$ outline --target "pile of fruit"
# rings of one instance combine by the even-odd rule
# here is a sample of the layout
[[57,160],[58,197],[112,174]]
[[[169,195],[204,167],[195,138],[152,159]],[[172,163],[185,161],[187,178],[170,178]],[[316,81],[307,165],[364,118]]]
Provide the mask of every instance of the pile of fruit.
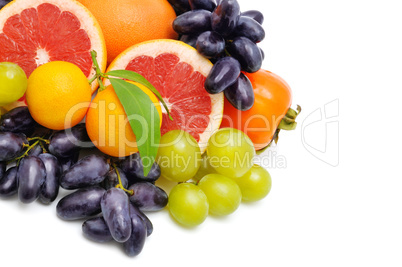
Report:
[[[279,130],[295,130],[297,114],[301,111],[291,109],[292,95],[288,84],[278,76],[261,68],[264,56],[257,44],[264,39],[263,14],[258,11],[241,12],[237,0],[113,0],[115,8],[104,12],[111,1],[67,0],[0,0],[0,198],[7,198],[17,195],[20,202],[28,204],[37,200],[46,205],[57,200],[56,215],[63,220],[83,220],[82,229],[85,237],[96,242],[114,241],[121,244],[127,256],[136,256],[142,251],[147,237],[153,232],[153,226],[145,213],[168,209],[175,221],[186,227],[194,227],[204,222],[208,215],[225,216],[235,212],[242,202],[258,201],[267,196],[271,189],[271,177],[267,170],[253,163],[254,157],[278,139]],[[155,184],[159,178],[174,183],[169,193]],[[60,188],[69,193],[57,201]],[[133,24],[139,26],[134,33],[131,28]],[[121,20],[123,11],[129,19]],[[138,16],[139,10],[146,15]],[[153,31],[147,30],[151,24]]]

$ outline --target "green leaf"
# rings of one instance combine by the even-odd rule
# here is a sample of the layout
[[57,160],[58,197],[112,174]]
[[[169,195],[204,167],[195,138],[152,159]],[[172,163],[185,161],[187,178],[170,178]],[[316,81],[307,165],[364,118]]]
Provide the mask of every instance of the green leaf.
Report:
[[114,70],[107,73],[105,74],[108,76],[112,76],[121,78],[129,80],[140,83],[148,88],[156,95],[159,100],[163,105],[168,114],[169,118],[173,121],[173,119],[167,106],[159,92],[156,89],[150,82],[141,75],[135,72],[127,70]]
[[[109,79],[125,111],[132,129],[136,137],[138,148],[144,168],[144,176],[147,176],[155,160],[161,136],[160,127],[160,118],[157,109],[146,93],[144,92],[136,85],[120,79],[110,78]],[[144,159],[148,159],[145,162]]]

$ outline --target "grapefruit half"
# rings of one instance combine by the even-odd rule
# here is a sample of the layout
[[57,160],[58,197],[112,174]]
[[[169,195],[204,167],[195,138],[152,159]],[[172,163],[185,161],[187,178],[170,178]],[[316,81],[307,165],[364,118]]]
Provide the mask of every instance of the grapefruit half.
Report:
[[174,121],[169,119],[166,111],[162,106],[162,120],[161,133],[162,135],[169,131],[179,129],[185,130],[193,136],[198,142],[202,152],[204,152],[208,141],[210,137],[219,127],[222,119],[224,98],[223,93],[212,95],[207,93],[204,87],[205,80],[212,67],[212,63],[201,55],[192,47],[180,41],[165,39],[160,39],[140,43],[129,48],[119,55],[109,66],[107,71],[123,69],[134,71],[142,75],[159,91],[167,105]]
[[[97,53],[97,58],[99,65],[102,70],[106,69],[106,50],[104,38],[98,23],[92,14],[81,4],[74,0],[14,0],[4,7],[0,12],[0,62],[13,62],[19,65],[24,70],[28,77],[38,66],[51,61],[66,61],[75,64],[82,70],[86,77],[92,77],[95,73],[90,52],[94,49]],[[95,81],[92,85],[93,92],[99,86]]]

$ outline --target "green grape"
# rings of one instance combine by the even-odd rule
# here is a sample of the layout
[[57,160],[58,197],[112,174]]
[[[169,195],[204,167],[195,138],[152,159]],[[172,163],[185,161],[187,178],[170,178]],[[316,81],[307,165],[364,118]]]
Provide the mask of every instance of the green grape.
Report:
[[246,134],[239,130],[231,128],[224,128],[219,130],[214,134],[211,137],[208,143],[207,152],[211,166],[219,173],[230,178],[242,177],[252,166],[255,153],[254,147],[252,142]]
[[208,158],[207,153],[204,153],[202,156],[200,168],[199,169],[195,176],[194,175],[193,180],[198,182],[200,180],[207,174],[216,173],[215,169],[210,165]]
[[171,214],[177,222],[185,226],[191,227],[196,226],[204,222],[208,215],[209,206],[207,198],[204,192],[197,186],[193,184],[189,183],[182,183],[173,187],[169,195],[168,202],[168,207]]
[[17,100],[23,96],[27,88],[27,83],[28,83],[26,75],[22,68],[16,64],[8,62],[2,62],[0,65],[0,107],[11,103]]
[[199,146],[196,140],[187,132],[180,130],[174,130],[168,132],[162,136],[156,159],[160,167],[162,176],[171,181],[183,182],[192,178],[197,172],[201,163],[201,154]]
[[268,171],[264,168],[260,166],[255,164],[245,175],[239,178],[234,179],[240,188],[242,195],[242,200],[251,202],[260,200],[267,196],[271,189],[272,182],[271,177]]
[[215,215],[221,216],[230,214],[234,212],[239,206],[242,198],[241,191],[238,185],[231,179],[222,175],[218,174],[208,174],[201,179],[198,185],[203,191],[208,198],[209,206],[209,213]]

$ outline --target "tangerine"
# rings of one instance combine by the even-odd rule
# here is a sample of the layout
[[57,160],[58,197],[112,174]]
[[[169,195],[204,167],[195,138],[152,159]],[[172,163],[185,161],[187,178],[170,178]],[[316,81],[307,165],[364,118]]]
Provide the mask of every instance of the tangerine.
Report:
[[[96,147],[105,154],[115,157],[125,157],[138,151],[135,135],[129,123],[129,121],[124,109],[111,84],[103,90],[97,93],[88,111],[86,119],[86,127],[88,135]],[[156,96],[146,87],[138,83],[133,83],[136,85],[149,96],[151,100],[154,104],[158,112],[160,118],[160,122],[162,122],[162,109]]]

